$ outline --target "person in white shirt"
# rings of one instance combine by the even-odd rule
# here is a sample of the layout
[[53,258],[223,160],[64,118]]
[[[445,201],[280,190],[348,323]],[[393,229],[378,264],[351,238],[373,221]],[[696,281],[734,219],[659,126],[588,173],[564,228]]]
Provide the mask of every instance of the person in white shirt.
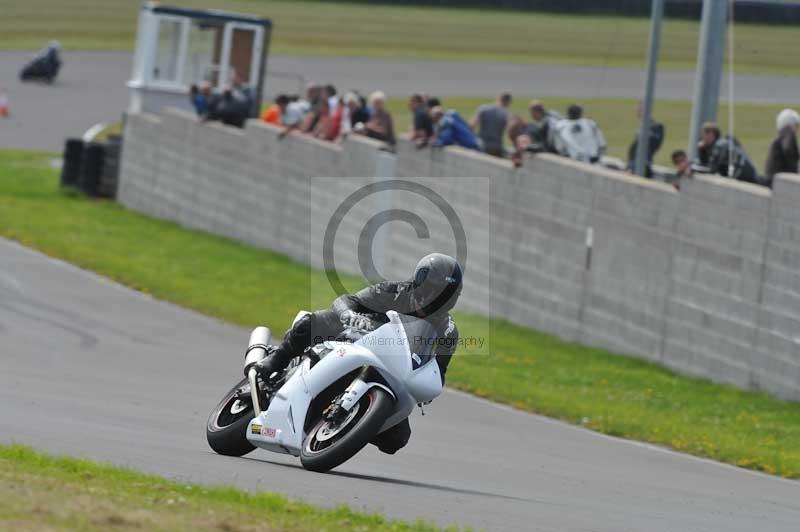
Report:
[[281,95],[276,99],[276,103],[279,107],[281,112],[281,116],[280,120],[281,124],[284,128],[279,135],[279,138],[282,138],[292,131],[300,128],[306,115],[311,109],[310,103],[306,100],[301,99],[293,101],[285,95]]
[[339,97],[336,89],[334,85],[328,83],[323,89],[323,95],[326,99],[327,97],[329,109],[333,112],[338,107],[339,103]]
[[555,149],[559,154],[575,160],[596,164],[607,150],[607,142],[601,130],[593,120],[583,117],[583,109],[577,105],[571,105],[567,111],[567,118],[558,121],[555,125],[556,133],[554,137]]
[[345,94],[342,99],[343,108],[342,110],[339,137],[344,138],[352,132],[352,123],[351,110],[359,108],[360,103],[358,95],[351,91],[346,93]]

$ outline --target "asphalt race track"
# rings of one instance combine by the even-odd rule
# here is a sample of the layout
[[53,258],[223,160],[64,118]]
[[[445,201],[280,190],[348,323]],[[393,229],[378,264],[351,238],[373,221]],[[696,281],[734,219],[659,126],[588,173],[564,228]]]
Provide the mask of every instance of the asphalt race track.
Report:
[[[436,61],[404,59],[345,58],[293,56],[270,56],[266,93],[301,92],[304,81],[332,82],[343,90],[355,88],[365,93],[380,88],[392,96],[407,96],[415,92],[426,92],[437,95],[490,96],[505,90],[524,95],[588,98],[639,98],[644,86],[644,73],[638,68],[612,68],[482,62]],[[132,56],[129,52],[104,52],[68,51],[64,53],[64,67],[55,84],[51,86],[19,82],[18,71],[33,53],[0,50],[0,87],[7,86],[10,96],[12,117],[0,120],[0,148],[60,151],[67,136],[79,136],[93,124],[118,120],[128,103],[128,91],[125,84],[130,77]],[[800,78],[774,75],[738,74],[735,81],[737,102],[763,103],[778,102],[790,104],[800,102]],[[658,74],[657,98],[691,100],[694,72],[665,71]],[[726,95],[727,76],[723,76],[722,96]],[[410,73],[399,77],[398,72]]]
[[322,505],[344,503],[406,519],[421,517],[444,524],[457,523],[493,530],[599,531],[796,531],[800,518],[800,483],[784,480],[609,437],[449,391],[431,405],[425,417],[414,414],[412,442],[396,456],[386,456],[371,447],[330,474],[314,474],[300,468],[298,459],[259,450],[244,458],[219,457],[207,447],[204,433],[206,416],[219,398],[241,375],[240,363],[248,332],[156,300],[0,238],[0,441],[25,443],[47,451],[105,460],[186,481],[280,491]]

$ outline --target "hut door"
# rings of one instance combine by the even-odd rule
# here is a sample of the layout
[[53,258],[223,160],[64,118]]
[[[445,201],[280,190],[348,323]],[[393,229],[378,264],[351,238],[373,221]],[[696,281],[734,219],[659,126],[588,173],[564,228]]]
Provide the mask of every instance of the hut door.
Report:
[[259,62],[263,39],[263,29],[259,26],[236,23],[227,23],[225,29],[225,33],[223,49],[224,62],[222,79],[231,82],[236,75],[243,82],[252,86],[256,86],[259,78]]

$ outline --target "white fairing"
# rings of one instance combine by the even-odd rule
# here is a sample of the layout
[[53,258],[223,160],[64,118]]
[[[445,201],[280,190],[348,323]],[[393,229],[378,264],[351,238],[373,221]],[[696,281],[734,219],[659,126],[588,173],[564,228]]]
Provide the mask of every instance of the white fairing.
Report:
[[304,382],[303,374],[309,372],[310,360],[306,360],[302,364],[276,394],[269,406],[267,411],[253,419],[248,426],[247,437],[254,445],[273,451],[298,455],[303,436],[303,427],[305,416],[312,398]]
[[410,395],[414,398],[416,402],[427,402],[432,400],[442,393],[442,381],[438,364],[432,360],[411,374],[408,378],[406,382]]
[[394,412],[383,425],[382,430],[389,428],[409,416],[417,403],[430,401],[442,393],[442,383],[438,365],[433,356],[422,357],[412,352],[411,333],[407,332],[402,319],[396,312],[387,312],[390,321],[354,343],[336,342],[327,342],[324,356],[312,368],[310,359],[306,359],[275,395],[266,411],[252,420],[248,427],[247,438],[253,445],[273,451],[299,455],[304,437],[304,425],[309,406],[313,398],[343,376],[365,366],[374,367],[388,384],[364,383],[357,379],[348,389],[348,405],[353,405],[370,387],[379,386],[388,389],[396,399]]

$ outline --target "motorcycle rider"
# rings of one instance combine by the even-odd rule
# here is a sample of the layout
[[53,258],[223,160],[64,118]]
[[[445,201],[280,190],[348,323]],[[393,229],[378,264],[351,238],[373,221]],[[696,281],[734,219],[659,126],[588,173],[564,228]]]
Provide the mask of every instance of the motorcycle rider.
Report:
[[[354,294],[342,295],[334,301],[331,308],[317,311],[304,316],[287,331],[281,344],[266,358],[254,365],[262,379],[266,379],[275,372],[283,370],[293,358],[302,355],[306,348],[326,340],[333,340],[349,327],[370,331],[387,320],[385,313],[389,310],[428,321],[437,331],[436,357],[443,383],[448,365],[457,345],[458,333],[449,311],[455,306],[462,289],[463,274],[460,266],[454,258],[440,253],[433,253],[422,258],[416,266],[411,281],[383,282],[365,288]],[[376,436],[372,442],[383,452],[393,454],[407,443],[410,437],[410,426],[407,419]]]
[[58,41],[50,41],[46,47],[36,53],[29,63],[23,68],[20,74],[20,80],[25,81],[32,79],[38,79],[50,82],[57,76],[62,64],[60,55],[61,45]]

